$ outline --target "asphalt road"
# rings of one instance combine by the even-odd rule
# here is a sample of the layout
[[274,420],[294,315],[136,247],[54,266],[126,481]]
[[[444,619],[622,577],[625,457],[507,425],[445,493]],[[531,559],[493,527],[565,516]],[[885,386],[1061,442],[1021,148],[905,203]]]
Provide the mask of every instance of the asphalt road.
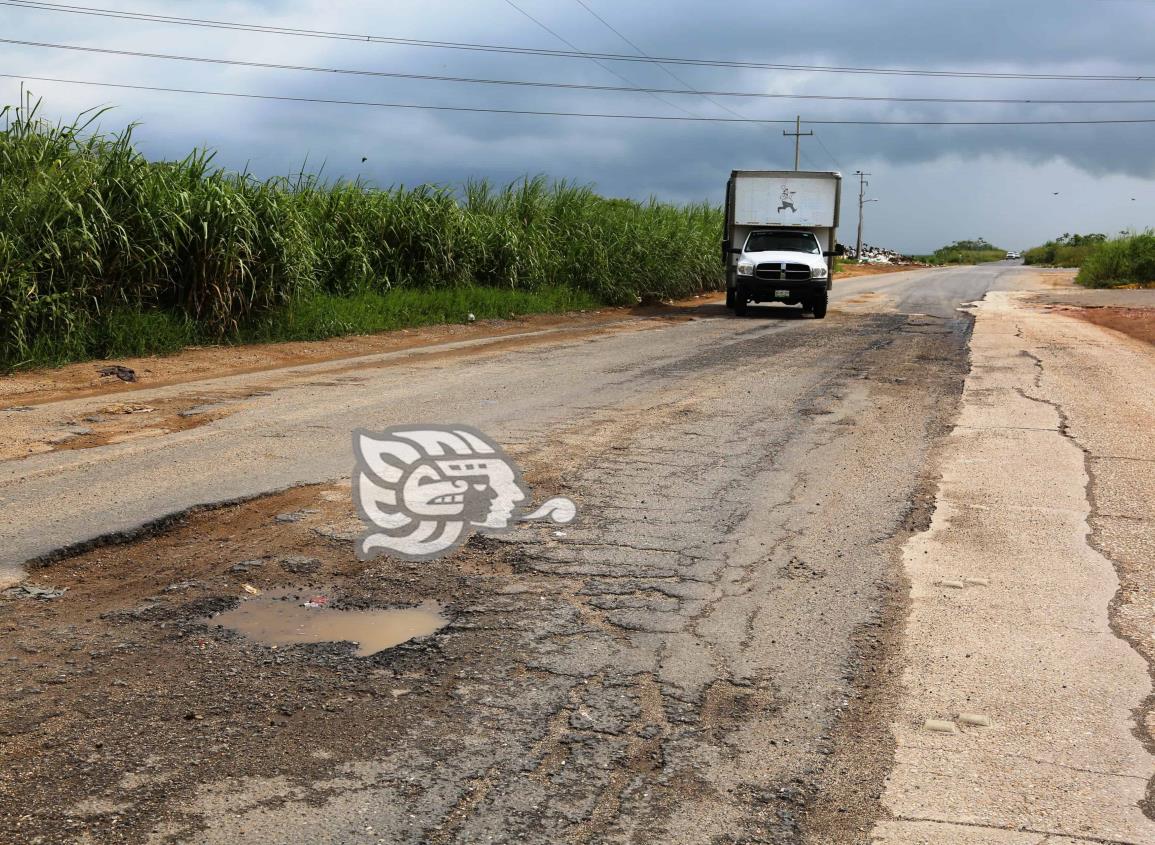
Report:
[[[82,816],[99,841],[278,842],[746,842],[865,841],[889,764],[895,622],[902,614],[901,546],[926,523],[935,474],[932,451],[949,427],[967,370],[969,318],[957,308],[1008,282],[1006,264],[869,277],[837,284],[829,318],[820,322],[767,307],[739,321],[717,306],[704,306],[692,321],[641,321],[584,337],[538,337],[514,349],[431,350],[365,362],[333,378],[287,383],[207,427],[96,449],[54,452],[0,464],[0,556],[10,569],[37,555],[198,504],[349,477],[349,431],[408,422],[468,423],[490,434],[522,462],[539,500],[561,492],[578,500],[582,520],[563,535],[535,525],[467,548],[468,578],[452,559],[424,568],[385,566],[359,575],[390,585],[392,601],[437,598],[450,608],[451,624],[405,664],[379,663],[390,684],[409,679],[388,710],[371,703],[311,724],[308,766],[290,753],[265,759],[261,751],[294,740],[241,730],[189,772],[161,704],[138,703],[143,733],[117,733],[117,702],[89,701],[75,736],[108,735],[80,787],[53,763],[3,784],[34,820],[15,830],[63,836],[71,829],[51,808],[85,796],[113,802],[118,812]],[[362,673],[363,661],[300,649],[278,660],[283,698],[306,699],[310,690]],[[118,779],[149,756],[171,769],[163,790],[143,797]],[[221,673],[181,663],[182,682],[210,697]],[[155,392],[235,387],[242,378]],[[230,535],[230,554],[254,553]],[[334,560],[352,557],[348,544],[334,546]]]
[[[327,480],[349,472],[348,432],[357,427],[377,427],[402,422],[447,420],[475,424],[507,444],[536,437],[554,425],[598,407],[633,401],[692,377],[711,361],[760,366],[762,339],[784,335],[780,342],[814,343],[815,333],[846,320],[845,316],[820,323],[799,318],[792,308],[756,307],[738,332],[724,308],[703,307],[700,320],[651,331],[550,343],[549,338],[513,354],[479,354],[443,361],[437,353],[462,348],[454,343],[409,354],[382,355],[345,374],[345,384],[301,384],[272,396],[247,398],[244,410],[214,425],[154,440],[121,444],[94,450],[58,451],[0,464],[0,582],[26,561],[75,543],[131,528],[192,506],[259,494],[296,484]],[[831,300],[835,305],[851,303],[850,314],[889,312],[932,315],[961,327],[958,304],[979,299],[1010,266],[999,264],[977,269],[931,270],[861,278],[838,283]],[[140,402],[184,392],[234,389],[262,378],[225,376],[206,382],[132,394]],[[82,413],[93,405],[89,400],[56,403],[53,411]],[[309,366],[292,371],[308,375]]]

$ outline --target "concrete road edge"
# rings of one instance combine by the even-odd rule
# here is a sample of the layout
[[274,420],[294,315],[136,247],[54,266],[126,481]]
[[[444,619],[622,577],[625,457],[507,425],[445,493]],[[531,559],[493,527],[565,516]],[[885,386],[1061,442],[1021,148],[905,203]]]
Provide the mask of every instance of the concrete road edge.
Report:
[[911,586],[911,609],[904,649],[903,692],[893,730],[897,743],[895,765],[882,799],[891,817],[873,830],[872,841],[889,845],[1035,845],[1083,842],[1140,844],[1155,842],[1155,824],[1141,810],[1155,765],[1136,732],[1135,714],[1152,691],[1145,660],[1111,630],[1107,610],[1120,585],[1113,564],[1090,543],[1091,497],[1083,447],[1072,439],[1056,386],[1044,379],[1036,345],[1064,341],[1065,318],[1027,307],[1019,295],[998,291],[976,306],[972,361],[959,418],[944,447],[936,509],[929,530],[910,539],[903,555]]

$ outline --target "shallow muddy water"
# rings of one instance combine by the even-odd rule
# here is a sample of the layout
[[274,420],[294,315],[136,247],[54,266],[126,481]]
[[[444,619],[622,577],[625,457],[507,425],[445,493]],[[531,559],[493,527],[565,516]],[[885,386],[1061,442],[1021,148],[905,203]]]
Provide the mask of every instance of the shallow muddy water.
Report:
[[242,601],[236,608],[211,617],[210,622],[238,632],[255,641],[275,646],[308,643],[335,642],[352,642],[358,645],[356,656],[369,656],[418,637],[427,636],[442,628],[448,622],[437,603],[429,602],[410,608],[375,610],[341,610],[328,607],[326,597],[309,592],[276,591]]

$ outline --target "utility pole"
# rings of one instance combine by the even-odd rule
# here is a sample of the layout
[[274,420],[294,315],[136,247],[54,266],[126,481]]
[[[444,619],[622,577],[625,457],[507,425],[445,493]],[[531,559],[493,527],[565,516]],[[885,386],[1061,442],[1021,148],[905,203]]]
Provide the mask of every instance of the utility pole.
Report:
[[796,131],[791,133],[784,130],[782,134],[786,137],[795,137],[795,148],[794,171],[800,171],[800,139],[804,136],[813,136],[815,132],[811,131],[805,133],[801,132],[801,119],[799,115],[796,118]]
[[860,171],[856,171],[854,175],[858,175],[860,179],[859,209],[857,239],[855,257],[857,261],[862,262],[862,239],[864,208],[865,203],[876,201],[865,199],[865,188],[870,184],[865,178],[871,174]]

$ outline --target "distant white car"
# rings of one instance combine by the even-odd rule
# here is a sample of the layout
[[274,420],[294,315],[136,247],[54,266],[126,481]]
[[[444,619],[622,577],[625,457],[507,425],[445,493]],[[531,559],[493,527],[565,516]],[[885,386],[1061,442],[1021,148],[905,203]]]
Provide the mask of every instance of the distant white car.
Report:
[[1017,260],[1022,258],[1021,254],[1017,252],[1011,251],[1006,253],[1005,260]]

